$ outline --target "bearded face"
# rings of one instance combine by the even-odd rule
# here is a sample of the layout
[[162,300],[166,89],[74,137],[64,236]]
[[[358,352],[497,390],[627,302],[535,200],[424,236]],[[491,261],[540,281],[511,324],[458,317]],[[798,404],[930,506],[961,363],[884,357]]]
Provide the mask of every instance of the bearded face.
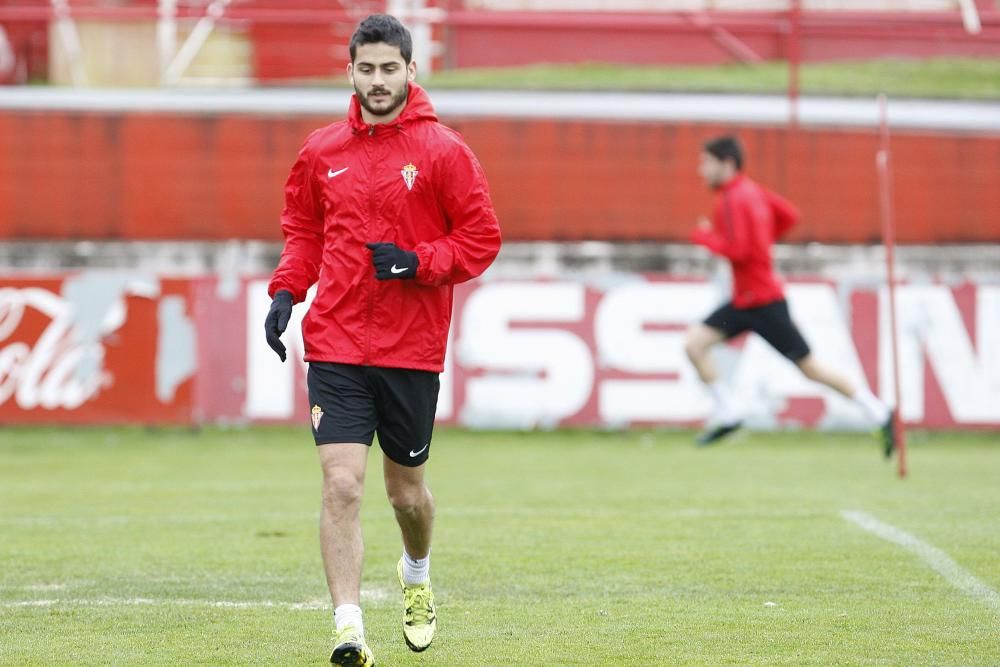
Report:
[[370,123],[385,123],[394,120],[402,111],[407,100],[409,85],[415,74],[415,66],[412,62],[408,64],[403,60],[398,47],[380,42],[369,44],[364,44],[357,47],[354,61],[348,67],[348,74],[362,108],[364,120]]

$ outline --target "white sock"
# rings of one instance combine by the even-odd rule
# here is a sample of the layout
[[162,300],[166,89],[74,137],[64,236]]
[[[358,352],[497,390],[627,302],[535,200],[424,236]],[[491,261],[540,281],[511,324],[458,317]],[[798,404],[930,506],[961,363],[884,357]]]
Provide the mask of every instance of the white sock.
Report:
[[864,410],[866,414],[874,423],[879,425],[883,424],[888,420],[890,413],[888,406],[871,392],[865,385],[856,391],[851,399],[858,404]]
[[718,380],[707,385],[715,401],[716,409],[712,420],[722,425],[731,425],[741,420],[741,415],[729,390],[722,381]]
[[404,549],[403,556],[403,577],[404,583],[411,585],[420,584],[429,580],[430,553],[424,559],[414,559],[407,554]]
[[361,608],[357,605],[351,604],[346,604],[336,607],[334,613],[334,618],[336,629],[339,633],[345,626],[352,625],[363,635],[364,631]]

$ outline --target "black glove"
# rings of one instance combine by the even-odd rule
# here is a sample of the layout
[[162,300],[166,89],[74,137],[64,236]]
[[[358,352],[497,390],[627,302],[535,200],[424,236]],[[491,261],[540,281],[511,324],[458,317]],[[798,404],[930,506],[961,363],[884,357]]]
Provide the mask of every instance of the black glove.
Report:
[[369,243],[365,246],[373,251],[372,261],[376,271],[376,278],[380,280],[403,279],[411,279],[415,277],[418,265],[418,259],[415,252],[400,249],[394,243]]
[[293,302],[292,294],[286,290],[276,292],[265,321],[265,331],[267,343],[278,355],[283,363],[286,359],[286,348],[279,338],[286,328],[288,324],[292,310]]

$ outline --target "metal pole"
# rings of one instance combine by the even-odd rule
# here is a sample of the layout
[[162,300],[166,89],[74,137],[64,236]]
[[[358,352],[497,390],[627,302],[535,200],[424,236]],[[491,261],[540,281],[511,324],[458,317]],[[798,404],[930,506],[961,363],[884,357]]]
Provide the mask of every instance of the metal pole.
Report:
[[981,23],[977,7],[974,0],[959,0],[960,9],[962,17],[963,24],[967,32],[971,34],[979,34],[981,31]]
[[801,0],[791,0],[789,14],[788,66],[789,64],[788,81],[789,123],[792,128],[797,127],[799,118],[798,109],[799,87],[799,69],[801,56],[800,50],[801,12]]
[[442,22],[447,14],[442,8],[428,7],[426,0],[388,0],[386,12],[396,17],[407,26],[411,33],[413,44],[413,59],[417,67],[417,76],[422,79],[428,77],[432,70],[433,59],[440,49],[440,45],[434,42],[432,27],[435,22]]
[[206,15],[200,19],[165,72],[163,79],[165,84],[172,85],[178,82],[192,62],[214,28],[215,23],[224,13],[231,0],[214,0],[206,9]]
[[76,86],[84,86],[87,82],[86,71],[83,62],[82,48],[80,38],[68,6],[68,0],[50,0],[55,16],[55,27],[66,53],[66,57],[69,65],[72,82]]
[[157,40],[157,45],[159,68],[161,83],[165,82],[167,70],[175,55],[177,47],[177,0],[159,0],[158,5]]
[[17,63],[16,58],[4,27],[0,24],[0,78],[15,74]]
[[898,346],[898,327],[896,313],[896,287],[894,252],[895,242],[895,229],[892,196],[892,181],[890,141],[886,95],[880,93],[878,100],[880,127],[880,145],[876,160],[879,178],[880,206],[882,221],[883,240],[886,250],[887,285],[888,289],[891,345],[893,364],[893,380],[896,406],[892,416],[896,423],[896,449],[899,477],[904,478],[907,473],[906,439],[901,414],[902,403]]

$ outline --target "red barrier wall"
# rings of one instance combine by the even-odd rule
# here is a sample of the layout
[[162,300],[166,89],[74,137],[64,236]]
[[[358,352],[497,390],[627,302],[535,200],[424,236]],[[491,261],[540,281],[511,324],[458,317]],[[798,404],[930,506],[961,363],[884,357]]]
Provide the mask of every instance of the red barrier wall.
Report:
[[[328,0],[295,0],[294,4],[286,0],[250,0],[242,3],[239,9],[251,15],[255,12],[267,13],[267,19],[250,21],[248,29],[252,44],[253,71],[257,80],[263,82],[312,77],[328,77],[342,75],[349,60],[348,47],[351,35],[362,15],[356,7],[354,12],[344,10],[341,3],[332,3]],[[372,13],[385,11],[385,3],[369,1],[364,9]]]
[[[553,121],[456,123],[483,158],[507,237],[532,240],[589,238],[683,240],[697,215],[707,212],[711,198],[696,173],[697,156],[704,138],[731,129],[719,126]],[[803,211],[803,221],[788,240],[845,243],[867,243],[880,237],[874,156],[878,140],[872,131],[837,129],[793,131],[782,128],[745,128],[740,131],[748,152],[747,173],[793,199]],[[1000,158],[1000,137],[896,133],[892,136],[898,240],[903,243],[1000,241],[1000,191],[992,185]]]
[[[0,237],[7,239],[281,239],[277,221],[282,205],[282,186],[302,140],[311,130],[332,118],[77,112],[11,112],[0,112]],[[694,218],[708,209],[710,198],[695,171],[701,141],[727,128],[712,125],[552,120],[444,119],[463,133],[484,164],[507,240],[571,240],[588,239],[685,241]],[[803,211],[803,222],[790,236],[794,242],[866,243],[880,237],[874,159],[878,140],[869,129],[814,129],[794,131],[783,128],[752,127],[740,130],[748,151],[748,174],[793,199]],[[1000,190],[995,183],[1000,163],[1000,136],[901,132],[892,136],[898,240],[903,243],[997,242],[1000,238]]]
[[[608,62],[617,63],[654,64],[670,63],[713,64],[736,61],[733,43],[739,41],[740,56],[748,49],[760,60],[786,59],[789,29],[787,12],[645,12],[518,12],[456,11],[447,16],[445,63],[448,68],[517,66],[540,63]],[[964,31],[959,12],[876,12],[814,11],[803,13],[801,23],[801,56],[804,61],[844,60],[880,57],[993,56],[1000,54],[1000,12],[995,7],[981,12],[982,31],[973,37]]]
[[[6,47],[10,50],[5,54],[7,58],[0,58],[0,85],[23,85],[30,81],[45,80],[48,75],[48,59],[49,28],[46,21],[39,19],[5,20],[0,17],[0,40],[6,39]],[[44,0],[18,0],[18,4],[31,8],[43,8],[49,3]],[[0,0],[0,13],[9,6],[13,4],[12,0]]]

